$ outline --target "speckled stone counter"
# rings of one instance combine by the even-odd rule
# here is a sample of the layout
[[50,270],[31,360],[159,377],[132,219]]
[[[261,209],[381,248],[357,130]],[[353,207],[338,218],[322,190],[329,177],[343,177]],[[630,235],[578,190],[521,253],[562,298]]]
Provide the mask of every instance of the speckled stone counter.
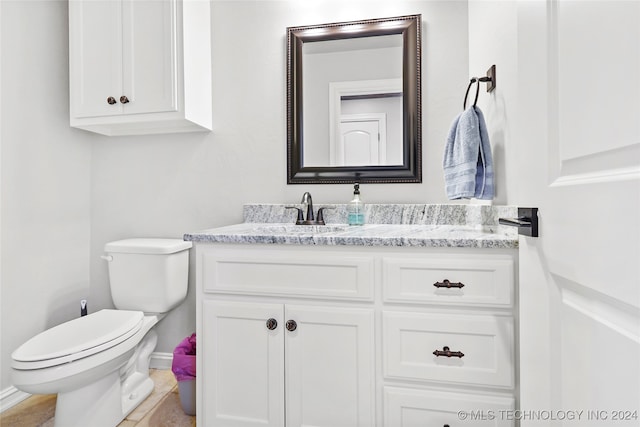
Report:
[[364,206],[367,224],[363,226],[346,226],[346,205],[332,205],[324,204],[315,206],[315,211],[320,207],[332,208],[324,212],[327,226],[295,226],[296,210],[284,207],[301,205],[282,205],[250,204],[244,207],[244,223],[184,234],[184,240],[196,242],[246,244],[336,245],[347,246],[467,247],[482,248],[518,248],[518,237],[516,229],[498,225],[498,217],[517,217],[517,208],[509,206],[463,205],[372,204]]

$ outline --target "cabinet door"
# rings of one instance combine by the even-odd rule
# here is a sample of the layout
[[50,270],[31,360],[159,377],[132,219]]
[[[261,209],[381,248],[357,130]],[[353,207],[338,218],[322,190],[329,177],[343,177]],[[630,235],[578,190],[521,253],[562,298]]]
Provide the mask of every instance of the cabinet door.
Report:
[[[70,75],[71,117],[79,118],[117,115],[122,113],[122,105],[119,101],[122,89],[122,3],[117,1],[69,1],[70,39]],[[116,101],[111,104],[107,101],[110,96]]]
[[[204,375],[202,382],[202,413],[205,419],[197,421],[199,425],[233,427],[267,426],[280,427],[284,425],[284,328],[282,304],[249,303],[205,300],[202,307],[203,337],[199,338],[202,345],[202,366],[198,367],[198,375]],[[267,319],[274,319],[278,324],[272,331],[266,325]]]
[[285,319],[296,321],[296,328],[293,332],[287,329],[285,342],[286,366],[286,427],[310,426],[319,427],[344,427],[370,426],[374,425],[374,356],[373,311],[368,309],[315,307],[286,305],[285,310]]
[[128,114],[151,113],[177,111],[177,46],[177,26],[182,22],[176,19],[177,8],[175,0],[150,1],[124,0],[122,6],[123,10],[122,53],[123,51],[122,68],[123,79],[122,94],[130,100],[124,107],[124,112]]

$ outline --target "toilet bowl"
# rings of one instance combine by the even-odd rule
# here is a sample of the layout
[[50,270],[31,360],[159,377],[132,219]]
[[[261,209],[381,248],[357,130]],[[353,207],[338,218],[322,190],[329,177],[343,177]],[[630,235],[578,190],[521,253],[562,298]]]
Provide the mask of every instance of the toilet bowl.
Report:
[[188,279],[188,253],[191,243],[175,239],[127,239],[106,245],[111,291],[126,303],[114,300],[117,309],[105,309],[67,322],[40,333],[26,342],[12,353],[11,370],[12,380],[16,388],[31,394],[58,394],[54,422],[55,427],[114,427],[152,392],[154,385],[149,376],[149,361],[157,342],[157,334],[152,328],[174,307],[185,299]]

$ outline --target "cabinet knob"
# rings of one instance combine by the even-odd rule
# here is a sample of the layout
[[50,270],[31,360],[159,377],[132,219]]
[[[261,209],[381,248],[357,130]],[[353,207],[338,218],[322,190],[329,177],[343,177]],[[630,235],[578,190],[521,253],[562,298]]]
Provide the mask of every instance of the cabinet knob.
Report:
[[291,332],[296,330],[297,328],[297,323],[293,320],[288,320],[285,325],[287,330]]
[[117,102],[115,98],[111,96],[107,98],[107,103],[111,105],[115,104]]
[[277,323],[276,319],[272,318],[270,318],[266,321],[266,325],[267,329],[272,330],[276,329],[278,324]]
[[125,104],[129,102],[129,99],[125,96],[124,95],[120,97],[120,102],[123,104]]

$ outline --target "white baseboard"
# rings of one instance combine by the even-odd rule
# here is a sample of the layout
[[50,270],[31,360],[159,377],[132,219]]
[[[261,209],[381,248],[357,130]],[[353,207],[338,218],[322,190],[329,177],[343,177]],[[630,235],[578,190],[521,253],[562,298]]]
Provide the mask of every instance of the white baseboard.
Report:
[[[29,393],[22,392],[13,386],[10,386],[0,392],[0,413],[7,410],[31,396]],[[151,369],[170,370],[172,365],[173,355],[172,353],[166,353],[155,352],[151,353],[150,366]]]
[[155,369],[166,370],[170,370],[172,366],[173,354],[171,353],[167,353],[153,352],[151,355],[150,364],[150,368]]
[[0,392],[0,413],[5,411],[9,409],[19,403],[31,396],[30,394],[19,390],[13,386],[10,386]]

